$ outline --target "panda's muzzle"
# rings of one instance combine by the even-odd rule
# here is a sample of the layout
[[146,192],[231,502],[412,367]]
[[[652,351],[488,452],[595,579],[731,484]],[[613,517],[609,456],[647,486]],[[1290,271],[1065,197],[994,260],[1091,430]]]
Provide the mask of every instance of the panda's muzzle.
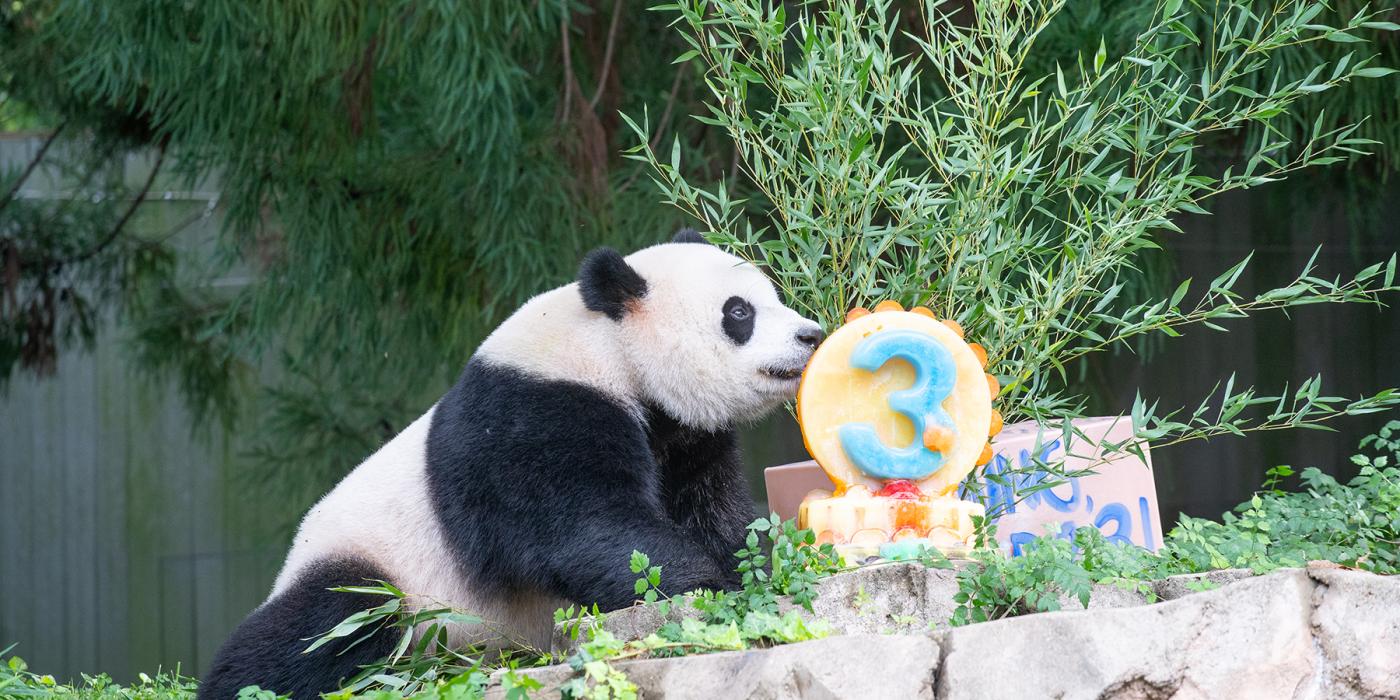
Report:
[[772,378],[782,380],[790,380],[799,378],[803,372],[803,368],[774,368],[770,367],[761,369],[759,373]]

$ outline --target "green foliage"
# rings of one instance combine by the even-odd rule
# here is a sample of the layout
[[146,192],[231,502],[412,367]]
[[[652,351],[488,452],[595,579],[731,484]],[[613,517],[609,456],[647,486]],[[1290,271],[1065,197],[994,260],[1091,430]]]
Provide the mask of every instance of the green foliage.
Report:
[[[683,219],[633,182],[640,167],[620,162],[616,108],[679,102],[688,70],[649,60],[680,45],[658,16],[603,4],[485,0],[469,2],[295,0],[253,6],[239,0],[101,4],[69,0],[0,2],[0,125],[57,127],[54,148],[34,159],[34,168],[78,196],[43,200],[4,197],[23,177],[18,170],[0,175],[0,384],[15,369],[48,370],[56,353],[90,340],[93,320],[115,312],[129,329],[142,367],[178,379],[188,401],[207,415],[261,421],[242,430],[263,437],[247,479],[296,512],[432,402],[487,331],[529,295],[571,279],[582,252],[604,242],[626,250],[666,239]],[[145,261],[141,255],[174,255],[159,234],[148,241],[132,225],[114,225],[142,202],[119,178],[129,154],[162,153],[160,184],[169,189],[216,189],[223,228],[214,251],[202,246],[192,259]],[[251,280],[246,287],[211,287],[220,275]],[[703,129],[690,128],[687,143],[709,146]],[[266,385],[255,396],[243,383]]]
[[[778,616],[777,595],[801,595],[809,611],[816,579],[835,569],[831,549],[813,550],[811,531],[797,530],[792,520],[781,523],[776,516],[752,522],[746,548],[739,552],[745,587],[741,593],[697,591],[690,601],[704,619],[684,615],[679,622],[668,622],[643,639],[624,643],[606,630],[595,605],[590,625],[571,624],[565,627],[571,639],[577,639],[582,628],[587,638],[567,661],[577,674],[561,690],[565,698],[596,700],[630,700],[637,697],[637,687],[610,662],[643,657],[666,657],[717,651],[743,650],[753,644],[767,645],[798,642],[825,637],[831,632],[825,622],[805,620],[795,609]],[[659,590],[662,567],[651,565],[648,555],[634,550],[628,563],[633,574],[640,574],[634,588],[645,604],[654,606],[663,618],[672,612],[674,602]],[[555,612],[556,623],[574,620],[572,608]],[[767,549],[760,547],[759,533],[765,533],[770,541]],[[771,574],[763,569],[771,564]]]
[[[1360,472],[1344,484],[1314,467],[1303,468],[1300,478],[1303,491],[1291,493],[1272,488],[1273,476],[1265,489],[1217,522],[1185,516],[1168,537],[1161,554],[1171,560],[1173,569],[1192,572],[1235,567],[1264,572],[1281,567],[1301,566],[1312,560],[1323,560],[1378,573],[1400,574],[1400,438],[1400,422],[1391,421],[1377,433],[1362,440],[1360,448],[1372,454],[1360,453],[1350,459]],[[1284,469],[1273,473],[1282,476]]]
[[635,697],[636,687],[610,662],[643,657],[661,658],[708,652],[742,650],[754,645],[764,646],[805,641],[826,637],[831,631],[826,622],[807,620],[794,609],[782,615],[753,611],[745,615],[741,625],[732,620],[720,623],[685,617],[679,622],[667,622],[655,633],[636,641],[623,643],[596,622],[588,630],[588,638],[567,661],[578,674],[562,688],[564,697],[619,700]]
[[959,591],[953,598],[959,605],[950,621],[954,625],[963,625],[1006,617],[1060,609],[1059,595],[1077,598],[1084,606],[1088,604],[1091,581],[1085,568],[1079,565],[1071,554],[1071,542],[1053,537],[1042,537],[1023,548],[1021,556],[1012,558],[997,550],[979,550],[972,553],[973,562],[957,571]]
[[[1049,74],[1057,63],[1073,63],[1079,54],[1094,55],[1102,43],[1108,55],[1120,55],[1131,49],[1136,32],[1151,20],[1157,4],[1106,0],[1089,0],[1071,3],[1044,31],[1027,69],[1034,74]],[[1272,124],[1294,142],[1304,140],[1318,119],[1328,128],[1360,121],[1357,135],[1384,142],[1376,147],[1379,160],[1361,170],[1393,170],[1400,152],[1400,105],[1390,98],[1395,90],[1394,78],[1386,81],[1368,81],[1331,90],[1310,97],[1311,114],[1288,113]],[[1386,39],[1383,32],[1393,31],[1393,23],[1382,21],[1355,31],[1356,37],[1333,34],[1318,41],[1300,43],[1272,56],[1269,69],[1241,77],[1241,87],[1257,92],[1268,91],[1271,82],[1284,77],[1304,75],[1316,65],[1337,62],[1363,44],[1352,39],[1380,38],[1374,45],[1383,66],[1400,65],[1400,43]],[[1356,0],[1339,0],[1327,3],[1314,19],[1318,25],[1336,26],[1377,4]],[[1195,51],[1179,52],[1175,57],[1184,68],[1197,70],[1213,64],[1212,46],[1202,41]],[[1213,12],[1185,12],[1180,21],[1199,37],[1210,36]],[[1255,13],[1266,13],[1275,6],[1267,0],[1251,0],[1248,5]],[[1238,138],[1216,138],[1214,148],[1234,149]],[[1263,129],[1246,129],[1242,137],[1256,141],[1263,136]],[[1367,178],[1354,171],[1343,176],[1363,187]]]
[[[1000,409],[1007,419],[1032,418],[1046,425],[1081,415],[1087,398],[1066,373],[1068,362],[1144,337],[1176,337],[1187,326],[1224,330],[1219,321],[1315,303],[1380,303],[1379,295],[1398,290],[1394,255],[1345,279],[1320,279],[1310,261],[1290,284],[1247,297],[1235,289],[1248,257],[1203,286],[1181,279],[1169,295],[1130,305],[1121,295],[1139,282],[1139,257],[1180,231],[1180,216],[1205,213],[1211,199],[1226,192],[1266,185],[1301,170],[1344,160],[1375,145],[1349,124],[1327,127],[1320,118],[1295,138],[1281,127],[1311,96],[1394,72],[1360,50],[1330,59],[1321,53],[1301,73],[1280,73],[1276,64],[1321,41],[1365,47],[1363,36],[1396,28],[1365,6],[1325,24],[1323,3],[1309,0],[1222,3],[1209,10],[1181,2],[1157,3],[1109,53],[1107,43],[1036,72],[1032,58],[1037,39],[1066,8],[1063,1],[957,3],[922,1],[913,26],[891,1],[774,4],[752,0],[689,0],[665,5],[691,47],[681,58],[703,66],[709,96],[703,122],[721,129],[735,141],[744,182],[708,187],[687,176],[679,149],[665,155],[643,141],[629,155],[649,165],[665,200],[706,224],[713,240],[767,265],[793,304],[834,327],[849,308],[887,299],[929,307],[941,318],[954,318],[991,353],[989,370],[1001,380]],[[1132,413],[1137,436],[1126,444],[1103,445],[1107,452],[1255,430],[1302,427],[1400,405],[1400,393],[1389,389],[1353,400],[1326,396],[1317,378],[1273,396],[1229,383],[1195,410],[1163,410],[1139,398]],[[1201,157],[1215,138],[1248,130],[1258,135],[1223,164]],[[650,133],[645,122],[629,122],[639,136]]]
[[768,518],[760,518],[749,525],[744,548],[736,553],[742,588],[738,591],[701,591],[692,602],[708,622],[744,624],[747,616],[753,613],[777,614],[779,597],[791,596],[792,601],[810,611],[817,579],[841,569],[843,565],[831,544],[815,545],[815,535],[809,530],[799,530],[793,520],[783,521],[774,513]]
[[622,673],[609,664],[610,660],[623,658],[630,653],[626,645],[604,630],[596,629],[590,632],[590,637],[568,661],[572,669],[580,675],[570,680],[561,690],[562,696],[576,700],[635,700],[638,688]]
[[[831,629],[823,622],[804,619],[795,609],[778,615],[778,597],[787,596],[810,611],[817,579],[840,569],[840,562],[830,545],[815,547],[812,531],[797,529],[793,520],[782,521],[774,514],[750,524],[744,549],[737,553],[743,586],[741,592],[694,591],[689,603],[702,614],[699,619],[684,614],[679,621],[667,622],[645,639],[624,643],[602,627],[603,617],[594,605],[591,622],[584,626],[581,611],[576,619],[573,608],[556,611],[555,623],[566,623],[565,630],[572,640],[587,636],[567,662],[578,674],[562,688],[565,697],[595,700],[636,698],[636,687],[609,662],[642,657],[665,657],[707,652],[745,649],[752,645],[767,645],[799,642],[826,637]],[[652,565],[647,554],[633,550],[628,564],[632,573],[640,575],[633,588],[645,604],[654,606],[664,619],[674,611],[675,602],[660,591],[662,567]]]
[[36,674],[28,670],[27,664],[17,656],[5,657],[13,648],[0,650],[0,689],[0,698],[73,698],[77,700],[185,700],[194,698],[197,684],[195,679],[182,676],[179,671],[158,673],[153,677],[143,673],[139,674],[137,683],[127,686],[118,685],[106,674],[91,676],[84,674],[81,682],[70,685],[59,684],[52,676]]
[[631,572],[635,574],[643,574],[642,578],[637,579],[634,586],[635,593],[641,596],[645,603],[656,605],[660,614],[664,617],[669,611],[669,599],[657,600],[666,596],[659,590],[661,578],[661,566],[651,566],[648,555],[635,550],[631,554],[629,565]]

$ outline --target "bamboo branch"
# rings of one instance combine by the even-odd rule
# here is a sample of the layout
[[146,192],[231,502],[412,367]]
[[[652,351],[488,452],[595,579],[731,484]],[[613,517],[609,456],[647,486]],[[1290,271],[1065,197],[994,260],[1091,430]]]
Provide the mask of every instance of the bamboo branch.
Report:
[[[665,131],[665,126],[670,118],[677,100],[678,93],[686,68],[683,63],[678,69],[674,78],[663,113],[658,121],[655,133],[648,141],[648,150],[653,151],[657,148]],[[646,168],[638,168],[628,179],[617,188],[616,192],[619,193],[627,190],[643,172]]]

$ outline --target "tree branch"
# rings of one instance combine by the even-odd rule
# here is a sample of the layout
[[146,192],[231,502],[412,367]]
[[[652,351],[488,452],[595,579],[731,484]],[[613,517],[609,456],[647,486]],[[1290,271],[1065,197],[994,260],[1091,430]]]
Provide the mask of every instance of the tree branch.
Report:
[[38,166],[52,145],[67,126],[66,120],[53,130],[41,146],[35,156],[27,165],[12,185],[0,203],[0,210],[4,209],[14,198],[22,185]]
[[122,215],[109,232],[95,245],[84,252],[63,262],[67,264],[74,264],[82,262],[96,255],[112,243],[116,239],[149,192],[157,175],[162,167],[166,153],[166,146],[161,144],[157,157],[145,182]]
[[597,82],[594,93],[589,102],[590,109],[596,107],[603,93],[611,66],[616,44],[616,37],[619,23],[622,0],[615,0],[608,34],[603,62],[597,78]]
[[564,94],[560,110],[559,124],[566,124],[570,121],[572,96],[573,74],[570,38],[569,34],[570,28],[570,13],[566,11],[561,21],[561,43],[563,67]]

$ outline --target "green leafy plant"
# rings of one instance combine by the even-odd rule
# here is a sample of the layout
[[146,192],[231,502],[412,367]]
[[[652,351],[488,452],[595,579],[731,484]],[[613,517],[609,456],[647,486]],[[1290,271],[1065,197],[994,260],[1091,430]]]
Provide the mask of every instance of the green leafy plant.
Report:
[[[823,623],[807,621],[794,609],[779,615],[779,599],[786,597],[809,612],[816,593],[815,583],[821,578],[842,569],[843,565],[831,545],[816,546],[812,531],[797,528],[794,520],[783,521],[775,513],[749,524],[744,549],[736,553],[743,588],[737,592],[697,590],[690,597],[690,606],[700,612],[700,619],[685,616],[678,622],[668,622],[658,630],[657,636],[664,646],[651,646],[646,651],[661,655],[672,655],[694,649],[743,648],[746,643],[768,644],[801,641],[825,636],[830,630]],[[664,619],[676,603],[659,591],[662,572],[660,566],[652,566],[646,554],[634,550],[630,562],[631,572],[643,575],[636,581],[635,589],[645,603],[656,607]]]
[[245,687],[239,690],[236,696],[237,700],[287,700],[289,696],[269,690],[265,690],[258,686],[254,685]]
[[[709,112],[697,118],[733,139],[741,181],[707,187],[688,178],[678,144],[667,157],[643,137],[629,155],[649,165],[663,198],[706,225],[713,240],[765,265],[793,304],[833,327],[848,308],[886,299],[930,307],[940,318],[954,318],[991,352],[989,370],[1001,380],[1000,408],[1008,420],[1027,418],[1051,425],[1083,414],[1086,398],[1066,374],[1072,361],[1144,337],[1174,337],[1190,326],[1223,330],[1221,322],[1261,311],[1321,303],[1380,303],[1379,295],[1398,290],[1394,255],[1345,279],[1320,278],[1310,261],[1289,284],[1246,297],[1236,288],[1249,256],[1204,285],[1181,279],[1169,296],[1131,304],[1121,295],[1139,282],[1138,257],[1178,232],[1182,215],[1202,214],[1212,198],[1362,154],[1373,144],[1351,125],[1325,126],[1321,118],[1296,138],[1290,125],[1306,98],[1357,80],[1380,78],[1395,72],[1354,51],[1332,61],[1299,48],[1320,41],[1364,46],[1366,35],[1400,28],[1364,7],[1329,24],[1320,19],[1327,5],[1312,0],[1230,1],[1205,9],[1178,0],[1156,3],[1122,48],[1110,53],[1106,44],[1042,72],[1032,72],[1031,53],[1040,35],[1065,8],[1063,0],[917,3],[918,22],[898,18],[891,0],[770,3],[759,0],[683,0],[657,8],[672,14],[691,47],[678,60],[696,62],[704,70]],[[1400,405],[1400,393],[1389,389],[1350,400],[1327,396],[1318,377],[1275,394],[1235,385],[1233,378],[1194,409],[1164,409],[1139,397],[1131,412],[1136,434],[1130,442],[1103,445],[1108,453],[1250,431],[1304,427]],[[1244,130],[1256,135],[1224,164],[1199,157],[1212,142]],[[1294,77],[1279,72],[1276,62],[1299,56],[1318,61]],[[640,137],[651,132],[644,122],[629,122]]]
[[542,684],[535,678],[517,673],[514,668],[507,668],[501,677],[501,688],[508,700],[526,700],[532,692],[541,688]]
[[475,683],[484,688],[485,678],[481,659],[454,648],[448,642],[448,625],[478,625],[484,623],[481,618],[445,606],[425,607],[413,604],[409,594],[384,581],[377,581],[374,585],[346,586],[330,589],[335,592],[386,597],[385,603],[353,614],[311,642],[304,653],[309,653],[337,640],[348,639],[350,643],[339,648],[340,653],[378,634],[396,631],[399,638],[389,656],[363,669],[346,683],[342,691],[347,697],[364,690],[378,688],[389,689],[407,696],[460,676],[467,676],[463,686]]
[[686,616],[678,622],[668,622],[643,639],[624,643],[597,623],[587,630],[588,638],[567,661],[577,674],[561,689],[565,697],[598,700],[636,698],[636,687],[611,662],[646,657],[661,658],[720,651],[735,651],[748,648],[752,645],[767,646],[822,638],[830,634],[830,627],[825,622],[808,620],[792,609],[782,615],[763,612],[748,612],[741,625],[733,620],[721,623],[709,622]]
[[1060,610],[1060,596],[1076,598],[1087,608],[1092,581],[1087,572],[1071,555],[1071,543],[1062,539],[1045,536],[1022,548],[1022,556],[1009,558],[997,550],[980,550],[972,552],[972,562],[957,571],[959,590],[953,599],[959,605],[949,623],[957,626],[1031,613]]
[[599,625],[606,618],[595,602],[591,607],[577,606],[571,605],[566,608],[556,609],[553,616],[555,625],[572,641],[577,641],[583,633],[591,626]]
[[659,613],[664,617],[668,614],[670,607],[670,598],[659,590],[661,578],[661,566],[651,566],[648,555],[635,550],[631,554],[629,565],[633,574],[643,574],[642,578],[637,579],[634,586],[635,593],[642,596],[642,600],[646,603],[655,605]]
[[798,528],[793,520],[783,521],[775,512],[767,518],[759,518],[749,525],[744,548],[736,553],[742,588],[738,591],[701,591],[692,602],[708,622],[719,623],[734,622],[742,624],[751,612],[777,614],[779,597],[790,595],[792,602],[810,611],[817,580],[844,567],[831,544],[816,545],[813,531]]
[[679,622],[670,622],[641,640],[623,643],[598,623],[587,627],[587,638],[566,661],[577,674],[560,689],[565,697],[595,700],[636,698],[636,687],[611,662],[637,658],[682,656],[696,653],[742,650],[753,644],[767,645],[805,641],[826,636],[831,631],[823,621],[810,622],[793,610],[781,616],[758,612],[748,614],[742,626],[732,621],[724,623],[707,623],[693,617],[685,617]]
[[1285,472],[1276,468],[1262,491],[1224,516],[1220,522],[1183,516],[1164,544],[1162,555],[1172,560],[1171,569],[1184,573],[1224,568],[1249,568],[1262,573],[1279,567],[1302,566],[1313,560],[1324,560],[1378,573],[1400,573],[1400,444],[1400,422],[1393,421],[1361,441],[1362,452],[1352,456],[1350,462],[1360,470],[1356,476],[1344,484],[1314,467],[1303,468],[1299,476],[1303,491],[1285,492],[1274,488]]
[[64,697],[85,700],[184,700],[194,698],[197,687],[196,679],[182,676],[178,669],[172,672],[160,672],[152,676],[140,672],[137,682],[124,686],[116,684],[108,674],[82,675],[81,682],[68,685],[60,684],[53,676],[37,674],[30,671],[27,664],[19,656],[8,656],[14,649],[13,645],[0,651],[0,698],[43,698]]
[[[826,636],[831,632],[826,622],[806,620],[796,609],[778,615],[780,597],[787,596],[810,612],[817,579],[840,569],[841,562],[830,545],[816,547],[812,531],[798,529],[793,520],[783,521],[774,514],[750,523],[744,549],[736,553],[743,588],[737,592],[703,590],[691,593],[690,604],[702,614],[700,619],[688,616],[663,624],[656,632],[636,641],[623,643],[605,629],[595,605],[591,621],[584,626],[571,609],[556,611],[556,623],[567,622],[566,631],[575,640],[583,629],[587,639],[567,661],[578,674],[561,689],[566,697],[595,700],[636,698],[636,687],[609,662],[642,657],[665,657],[805,641]],[[633,550],[629,560],[630,572],[640,575],[633,588],[644,604],[654,606],[663,618],[669,615],[677,602],[659,590],[664,567],[652,565],[648,554]]]

